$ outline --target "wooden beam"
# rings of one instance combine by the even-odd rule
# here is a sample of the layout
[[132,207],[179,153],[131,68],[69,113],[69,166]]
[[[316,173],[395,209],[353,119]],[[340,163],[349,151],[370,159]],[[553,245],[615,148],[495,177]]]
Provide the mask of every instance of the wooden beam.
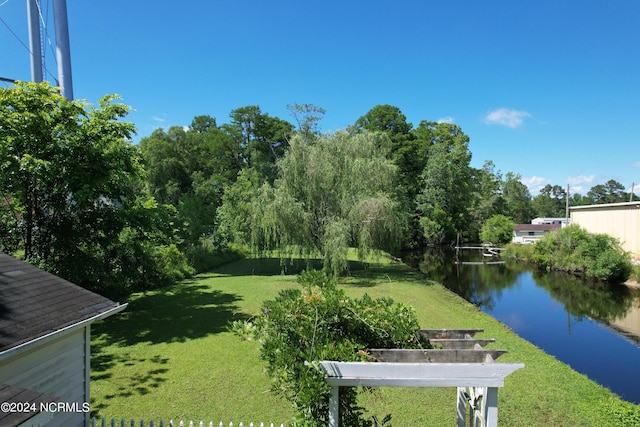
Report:
[[524,367],[524,364],[483,363],[398,363],[376,362],[345,362],[323,361],[318,363],[326,374],[327,383],[331,386],[394,386],[417,387],[500,387],[504,386],[504,378],[513,372]]
[[470,339],[474,337],[476,333],[483,332],[485,329],[424,329],[419,331],[422,335],[429,339]]
[[507,353],[506,350],[466,349],[369,349],[369,353],[374,359],[373,361],[385,362],[428,363],[481,363],[490,362]]
[[429,340],[432,345],[436,346],[440,346],[446,349],[471,349],[476,348],[476,346],[484,347],[488,344],[496,342],[494,338],[486,339],[440,339],[434,338]]

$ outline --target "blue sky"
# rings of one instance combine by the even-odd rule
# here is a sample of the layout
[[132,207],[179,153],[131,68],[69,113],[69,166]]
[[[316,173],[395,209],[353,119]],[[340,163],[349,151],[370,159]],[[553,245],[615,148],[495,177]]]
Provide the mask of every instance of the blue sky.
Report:
[[[326,109],[322,131],[343,129],[376,105],[389,104],[399,107],[415,127],[422,120],[456,122],[469,137],[474,167],[481,167],[485,160],[492,160],[499,171],[519,173],[534,195],[545,184],[571,185],[571,192],[585,192],[594,185],[614,179],[640,195],[640,2],[636,0],[436,1],[423,0],[371,1],[187,0],[177,1],[67,0],[74,95],[95,104],[102,95],[116,93],[136,110],[128,117],[136,124],[139,138],[150,135],[156,127],[187,126],[195,115],[208,114],[225,124],[232,109],[258,104],[265,113],[291,121],[286,104],[311,103]],[[0,0],[0,77],[30,80],[28,45],[25,0]],[[54,40],[51,0],[40,0],[50,39]],[[52,48],[47,47],[46,67],[53,76],[58,75]]]

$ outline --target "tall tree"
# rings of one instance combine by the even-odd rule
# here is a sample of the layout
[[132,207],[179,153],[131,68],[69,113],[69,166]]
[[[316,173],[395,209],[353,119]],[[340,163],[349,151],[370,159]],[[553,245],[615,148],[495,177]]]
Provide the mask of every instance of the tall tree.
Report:
[[540,194],[534,197],[532,201],[532,205],[534,210],[534,215],[538,217],[564,217],[566,214],[566,191],[561,186],[548,184],[540,190]]
[[200,237],[212,234],[215,228],[215,213],[221,202],[223,189],[235,180],[238,173],[244,165],[245,151],[239,147],[236,140],[226,132],[217,127],[215,119],[208,116],[197,116],[187,130],[180,127],[171,127],[166,133],[161,129],[154,131],[151,136],[142,139],[139,145],[147,166],[149,186],[152,194],[159,203],[172,205],[176,208],[177,218],[185,227],[180,227],[186,245],[198,244]]
[[422,182],[422,192],[417,196],[418,209],[421,216],[420,220],[423,230],[424,238],[431,243],[441,243],[445,241],[454,241],[458,233],[467,233],[470,222],[470,209],[473,199],[473,168],[470,167],[471,153],[468,148],[469,139],[457,124],[425,122],[420,125],[425,134],[429,135],[432,144],[429,150],[429,154],[424,171],[421,176]]
[[501,192],[502,175],[500,171],[496,171],[494,163],[489,160],[484,163],[482,168],[475,171],[475,179],[477,198],[474,207],[474,214],[478,219],[481,225],[488,219],[493,216],[504,213],[506,209],[505,201],[502,197]]
[[286,106],[290,112],[290,116],[293,117],[298,126],[297,130],[304,140],[308,142],[311,141],[320,134],[319,127],[319,123],[322,119],[326,111],[324,108],[316,106],[312,104],[300,104],[294,103]]
[[589,198],[582,194],[576,192],[570,195],[570,206],[581,206],[591,204],[591,200]]
[[261,174],[262,178],[272,182],[275,177],[275,162],[282,157],[288,146],[288,141],[293,131],[293,125],[287,121],[274,117],[262,112],[259,106],[247,106],[232,110],[230,114],[231,122],[221,127],[235,140],[242,153],[242,161],[241,168],[248,167],[255,168]]
[[587,194],[587,196],[591,201],[594,204],[616,203],[629,201],[629,193],[626,194],[624,186],[620,183],[612,179],[603,184],[599,184],[592,187]]
[[412,124],[407,122],[406,117],[398,107],[386,104],[375,106],[364,115],[356,120],[355,125],[357,130],[381,131],[387,133],[393,142],[395,138],[409,135],[412,128]]
[[420,132],[422,128],[416,130],[417,134],[413,133],[413,125],[407,121],[406,117],[398,107],[386,104],[375,106],[364,115],[356,120],[353,128],[357,131],[373,131],[382,132],[388,135],[392,143],[389,155],[398,168],[398,184],[396,188],[397,196],[401,202],[405,211],[409,214],[409,226],[407,239],[411,241],[419,239],[420,233],[418,221],[419,215],[416,209],[415,199],[422,189],[420,177],[426,165],[429,148],[432,144],[431,132],[426,135]]
[[146,164],[151,191],[155,199],[161,203],[177,206],[182,195],[188,191],[191,185],[190,174],[187,168],[188,159],[190,155],[187,143],[186,131],[181,127],[172,127],[166,132],[162,129],[157,129],[148,137],[141,139],[139,146]]
[[507,216],[517,223],[530,223],[534,217],[534,213],[532,204],[531,195],[527,187],[521,181],[521,175],[507,172],[503,181],[501,191],[506,204],[507,212]]
[[300,133],[294,136],[289,150],[279,164],[279,176],[273,186],[264,184],[257,199],[256,214],[253,219],[254,242],[264,248],[277,248],[287,250],[298,248],[306,256],[322,255],[325,270],[337,274],[345,269],[348,247],[357,247],[361,256],[375,249],[389,249],[394,247],[402,234],[403,216],[399,211],[399,206],[392,196],[396,167],[385,157],[391,141],[384,134],[364,132],[357,134],[338,133],[322,136],[310,145]]
[[0,89],[0,174],[0,184],[5,213],[10,212],[16,227],[10,231],[14,236],[0,235],[0,241],[14,244],[7,249],[22,249],[26,259],[78,284],[96,288],[108,283],[117,285],[129,273],[124,270],[120,253],[122,233],[125,229],[138,226],[133,218],[138,199],[143,170],[137,148],[129,140],[135,130],[132,123],[120,120],[128,114],[129,107],[118,102],[116,96],[106,96],[101,99],[97,108],[83,102],[67,100],[47,83],[17,83],[12,88]]
[[254,138],[249,147],[250,166],[255,169],[259,173],[263,180],[273,183],[277,175],[276,162],[283,157],[289,147],[289,141],[293,133],[293,125],[287,121],[264,114],[259,117],[255,127]]

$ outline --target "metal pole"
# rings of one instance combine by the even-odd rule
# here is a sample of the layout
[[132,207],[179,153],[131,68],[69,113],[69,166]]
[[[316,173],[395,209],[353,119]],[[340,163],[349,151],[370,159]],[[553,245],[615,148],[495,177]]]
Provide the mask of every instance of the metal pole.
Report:
[[58,78],[61,89],[61,94],[69,100],[73,99],[72,75],[69,37],[67,15],[66,0],[53,0],[53,7],[54,21],[56,40],[56,55],[58,67]]
[[30,54],[31,60],[31,73],[32,81],[38,83],[43,81],[42,53],[41,42],[40,25],[38,8],[36,0],[27,0],[27,11],[28,19],[29,39]]
[[569,184],[567,184],[566,197],[566,211],[565,226],[568,226],[569,224]]

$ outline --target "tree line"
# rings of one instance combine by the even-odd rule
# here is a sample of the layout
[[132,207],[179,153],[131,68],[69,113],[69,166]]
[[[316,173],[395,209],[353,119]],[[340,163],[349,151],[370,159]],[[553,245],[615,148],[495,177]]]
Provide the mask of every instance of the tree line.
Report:
[[[468,136],[455,124],[422,120],[415,128],[397,106],[376,105],[345,130],[324,134],[318,129],[325,110],[311,104],[288,105],[291,121],[268,115],[255,105],[232,109],[225,124],[208,115],[196,116],[189,126],[155,130],[136,145],[130,142],[136,128],[125,120],[129,109],[114,96],[103,97],[96,108],[79,100],[67,101],[49,84],[18,83],[0,91],[0,189],[0,250],[20,254],[28,260],[76,283],[106,293],[135,291],[173,282],[196,271],[203,271],[234,256],[270,250],[321,258],[327,271],[337,274],[346,268],[346,250],[354,246],[362,257],[376,249],[394,250],[463,240],[477,240],[486,220],[500,214],[517,223],[529,223],[533,217],[564,217],[565,191],[558,185],[548,185],[534,198],[515,172],[500,173],[489,160],[480,169],[472,167]],[[612,180],[592,188],[586,195],[572,194],[571,204],[607,203],[630,200],[622,185]]]

